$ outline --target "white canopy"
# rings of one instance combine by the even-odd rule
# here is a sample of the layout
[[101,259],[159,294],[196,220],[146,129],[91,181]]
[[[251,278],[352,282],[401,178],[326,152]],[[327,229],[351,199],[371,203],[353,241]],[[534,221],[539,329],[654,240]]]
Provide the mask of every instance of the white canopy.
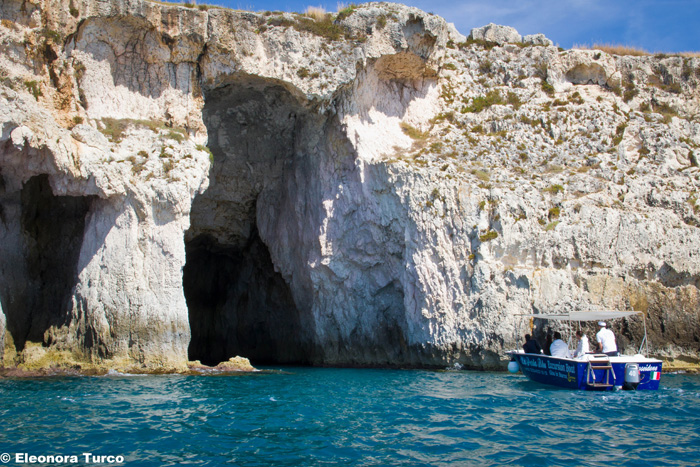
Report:
[[641,314],[643,313],[639,311],[625,311],[602,310],[598,311],[592,311],[578,312],[543,314],[525,314],[520,316],[543,319],[547,319],[565,321],[598,321],[619,318],[624,318]]

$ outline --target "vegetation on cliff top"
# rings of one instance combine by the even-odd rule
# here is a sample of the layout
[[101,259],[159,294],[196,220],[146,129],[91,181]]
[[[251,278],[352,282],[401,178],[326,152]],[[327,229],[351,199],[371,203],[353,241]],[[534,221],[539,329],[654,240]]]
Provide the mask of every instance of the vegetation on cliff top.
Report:
[[185,138],[186,133],[184,129],[180,128],[172,128],[167,126],[165,122],[153,120],[131,119],[126,118],[122,119],[110,118],[102,118],[103,127],[100,131],[113,142],[117,142],[121,141],[126,131],[130,127],[137,127],[146,128],[154,132],[167,131],[167,137],[181,143]]
[[621,44],[599,43],[595,43],[591,46],[584,44],[574,44],[572,48],[575,49],[579,49],[600,50],[611,55],[628,56],[650,56],[654,55],[658,58],[662,58],[665,56],[673,56],[696,57],[700,56],[700,52],[694,51],[690,51],[674,53],[660,52],[655,52],[653,53],[638,47]]

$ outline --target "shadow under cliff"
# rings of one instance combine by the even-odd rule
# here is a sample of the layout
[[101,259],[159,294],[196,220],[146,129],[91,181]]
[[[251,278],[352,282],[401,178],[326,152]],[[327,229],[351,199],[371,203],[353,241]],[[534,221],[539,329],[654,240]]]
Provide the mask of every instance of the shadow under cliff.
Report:
[[85,230],[85,220],[94,197],[55,196],[52,192],[47,174],[30,178],[19,192],[1,194],[0,201],[2,208],[2,237],[5,241],[4,252],[0,261],[0,295],[3,299],[2,308],[7,318],[7,329],[12,337],[16,350],[22,351],[27,341],[51,344],[45,332],[52,327],[60,327],[69,323],[72,290],[77,281],[78,260]]
[[186,233],[186,264],[183,271],[183,285],[188,307],[192,337],[189,348],[189,358],[213,365],[236,355],[247,357],[256,364],[274,363],[307,364],[309,357],[308,339],[304,338],[303,317],[294,300],[289,286],[273,263],[268,248],[258,233],[257,202],[264,191],[273,191],[275,200],[280,194],[279,185],[287,166],[294,160],[297,128],[306,111],[298,100],[281,84],[272,80],[242,76],[230,84],[209,93],[204,110],[204,120],[210,135],[209,146],[213,154],[209,188],[194,199],[191,214],[191,227]]
[[305,364],[355,366],[380,366],[401,365],[410,362],[405,338],[406,320],[401,279],[404,229],[382,213],[384,199],[373,194],[386,191],[385,180],[375,186],[366,179],[374,174],[358,166],[355,151],[334,115],[319,114],[305,98],[281,81],[240,74],[231,78],[229,84],[206,93],[204,112],[213,159],[208,190],[193,199],[190,228],[185,234],[186,254],[183,281],[192,332],[188,358],[211,364],[239,355],[247,357],[255,364]]

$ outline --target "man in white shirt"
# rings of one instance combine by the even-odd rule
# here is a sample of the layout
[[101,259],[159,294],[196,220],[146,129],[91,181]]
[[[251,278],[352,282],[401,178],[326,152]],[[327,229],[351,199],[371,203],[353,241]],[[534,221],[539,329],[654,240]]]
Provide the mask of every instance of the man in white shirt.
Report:
[[598,324],[600,326],[600,330],[596,335],[596,339],[598,343],[597,351],[605,354],[611,356],[615,356],[619,355],[614,334],[611,330],[607,329],[605,321],[599,321]]
[[550,352],[552,357],[563,358],[572,358],[567,344],[561,339],[561,335],[558,331],[553,334],[554,340],[550,347]]
[[581,357],[590,352],[589,342],[587,336],[580,330],[576,331],[576,335],[579,340],[578,341],[577,347],[574,353],[574,358]]

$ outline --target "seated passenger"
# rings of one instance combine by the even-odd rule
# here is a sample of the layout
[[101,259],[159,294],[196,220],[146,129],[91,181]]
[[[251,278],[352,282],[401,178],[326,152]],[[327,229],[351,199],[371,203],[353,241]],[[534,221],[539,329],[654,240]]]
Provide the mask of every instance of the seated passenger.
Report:
[[576,335],[579,340],[578,341],[577,347],[574,353],[574,358],[581,357],[590,352],[589,342],[587,336],[580,330],[576,331]]
[[550,347],[550,352],[552,357],[563,358],[571,358],[571,354],[566,343],[561,339],[561,334],[558,332],[554,332],[554,340]]
[[529,353],[540,354],[542,353],[542,348],[536,340],[532,338],[530,334],[525,334],[525,344],[523,345],[523,349],[525,353]]

